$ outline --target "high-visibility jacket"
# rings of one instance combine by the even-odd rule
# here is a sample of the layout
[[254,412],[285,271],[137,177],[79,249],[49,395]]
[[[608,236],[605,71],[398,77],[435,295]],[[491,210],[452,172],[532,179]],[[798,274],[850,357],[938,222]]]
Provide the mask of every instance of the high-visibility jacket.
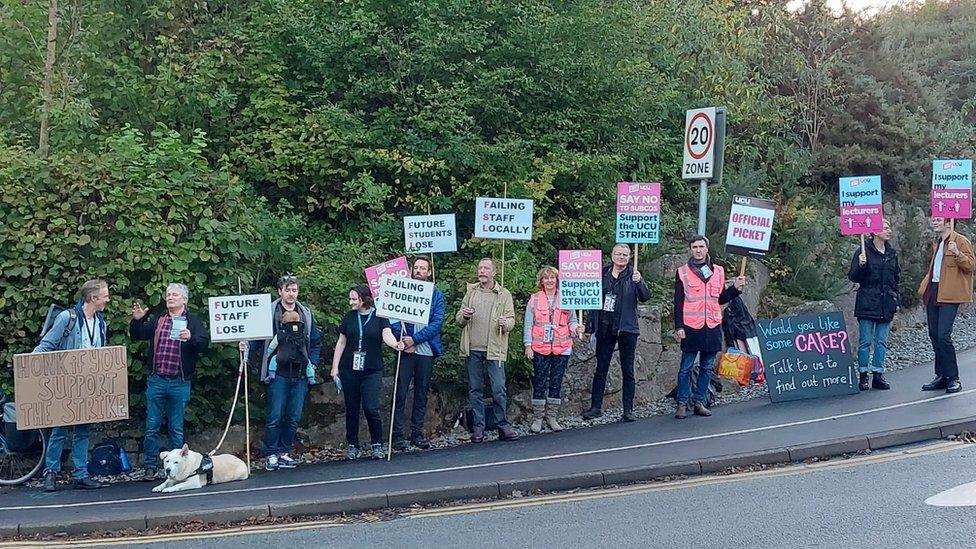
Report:
[[703,281],[685,264],[678,269],[678,274],[683,286],[684,293],[683,314],[683,323],[690,328],[700,329],[706,326],[713,328],[720,326],[722,321],[722,312],[719,303],[719,297],[724,289],[726,280],[723,267],[715,265],[711,276],[707,282]]
[[[559,301],[558,294],[550,310],[548,298],[545,292],[541,290],[532,297],[534,304],[533,308],[534,314],[530,330],[531,338],[531,347],[534,353],[546,355],[560,355],[573,346],[569,326],[569,318],[570,312],[560,309],[558,305]],[[545,342],[546,325],[551,323],[553,327],[552,342]]]

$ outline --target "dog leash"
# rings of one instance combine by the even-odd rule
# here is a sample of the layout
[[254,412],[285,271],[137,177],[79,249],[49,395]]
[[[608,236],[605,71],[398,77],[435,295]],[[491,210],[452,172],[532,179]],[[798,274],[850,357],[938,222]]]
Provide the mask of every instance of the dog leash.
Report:
[[237,381],[234,396],[232,401],[232,405],[224,431],[221,438],[213,450],[210,451],[207,455],[214,456],[223,443],[229,431],[229,430],[238,399],[240,389],[249,348],[245,345],[245,350],[240,353],[241,357]]

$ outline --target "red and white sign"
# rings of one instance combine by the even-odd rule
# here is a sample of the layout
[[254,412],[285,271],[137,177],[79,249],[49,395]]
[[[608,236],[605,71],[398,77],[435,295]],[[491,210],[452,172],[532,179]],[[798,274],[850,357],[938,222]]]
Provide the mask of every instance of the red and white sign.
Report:
[[380,287],[380,278],[385,275],[404,278],[410,278],[410,271],[407,260],[405,256],[401,256],[383,263],[365,268],[365,276],[374,299],[378,296]]
[[714,173],[715,133],[716,107],[710,107],[701,109],[687,110],[686,115],[686,123],[684,137],[684,150],[682,168],[682,179],[711,179]]

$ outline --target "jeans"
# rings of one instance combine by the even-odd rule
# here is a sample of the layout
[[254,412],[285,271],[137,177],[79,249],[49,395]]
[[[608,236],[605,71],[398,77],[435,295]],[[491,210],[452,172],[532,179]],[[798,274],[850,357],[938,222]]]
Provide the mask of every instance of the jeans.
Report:
[[469,388],[469,404],[473,411],[474,419],[474,430],[483,432],[485,427],[484,388],[484,377],[487,370],[492,392],[494,414],[497,420],[498,429],[506,428],[510,426],[506,416],[507,398],[505,368],[505,362],[487,359],[487,353],[483,351],[470,351],[467,361],[467,365]]
[[268,387],[268,401],[269,409],[264,436],[264,452],[265,456],[286,454],[292,450],[298,425],[301,418],[304,402],[307,392],[308,382],[305,377],[290,378],[277,375]]
[[[951,337],[952,328],[959,306],[958,304],[940,304],[931,302],[926,305],[927,320],[929,335],[935,355],[935,373],[950,379],[957,379],[959,375],[956,354]],[[937,291],[937,285],[933,285],[932,296],[932,302]]]
[[593,380],[591,396],[591,407],[598,410],[602,409],[607,377],[611,360],[615,346],[619,346],[620,363],[622,372],[623,384],[622,404],[625,413],[632,412],[636,386],[634,363],[638,334],[620,332],[613,334],[605,332],[596,336],[596,351],[597,365]]
[[566,355],[546,355],[535,353],[533,357],[533,399],[537,400],[561,398],[561,387],[570,356]]
[[[891,323],[864,319],[859,319],[858,323],[859,327],[858,366],[859,373],[873,372],[882,374],[885,370],[884,362],[887,350],[887,340]],[[872,344],[873,342],[874,348],[873,361],[869,362]]]
[[677,396],[677,404],[690,405],[689,400],[692,396],[691,380],[695,359],[700,355],[700,366],[692,402],[706,405],[709,386],[714,370],[717,353],[682,352],[682,355],[678,377]]
[[403,417],[406,397],[412,381],[414,390],[411,417],[411,428],[410,439],[415,440],[423,437],[423,423],[426,415],[428,392],[433,371],[434,357],[421,355],[414,353],[403,353],[399,373],[395,398],[395,410],[393,426],[394,440],[403,438]]
[[72,476],[76,479],[83,479],[89,477],[88,468],[88,457],[90,424],[85,424],[71,426],[55,427],[51,429],[45,456],[44,474],[50,472],[59,473],[61,469],[61,457],[68,430],[72,430],[72,463],[74,468]]
[[153,374],[149,376],[147,383],[146,401],[147,405],[147,416],[144,443],[145,457],[143,465],[147,467],[158,467],[160,448],[158,439],[161,429],[164,413],[167,419],[168,430],[167,445],[170,450],[182,447],[184,443],[184,419],[186,407],[190,399],[191,387],[191,382],[176,378],[164,378]]
[[382,370],[368,371],[350,371],[340,372],[346,410],[345,416],[346,424],[346,440],[349,445],[359,446],[359,421],[361,408],[366,419],[372,444],[379,444],[383,442],[382,422],[379,407],[379,396],[382,384]]

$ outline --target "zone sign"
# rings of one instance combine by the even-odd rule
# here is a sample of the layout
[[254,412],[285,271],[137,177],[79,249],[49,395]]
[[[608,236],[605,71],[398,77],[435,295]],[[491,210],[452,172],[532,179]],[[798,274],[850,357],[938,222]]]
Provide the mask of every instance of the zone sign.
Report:
[[713,177],[714,165],[716,107],[707,108],[690,110],[686,111],[686,123],[684,135],[684,149],[682,169],[682,179],[709,179]]

